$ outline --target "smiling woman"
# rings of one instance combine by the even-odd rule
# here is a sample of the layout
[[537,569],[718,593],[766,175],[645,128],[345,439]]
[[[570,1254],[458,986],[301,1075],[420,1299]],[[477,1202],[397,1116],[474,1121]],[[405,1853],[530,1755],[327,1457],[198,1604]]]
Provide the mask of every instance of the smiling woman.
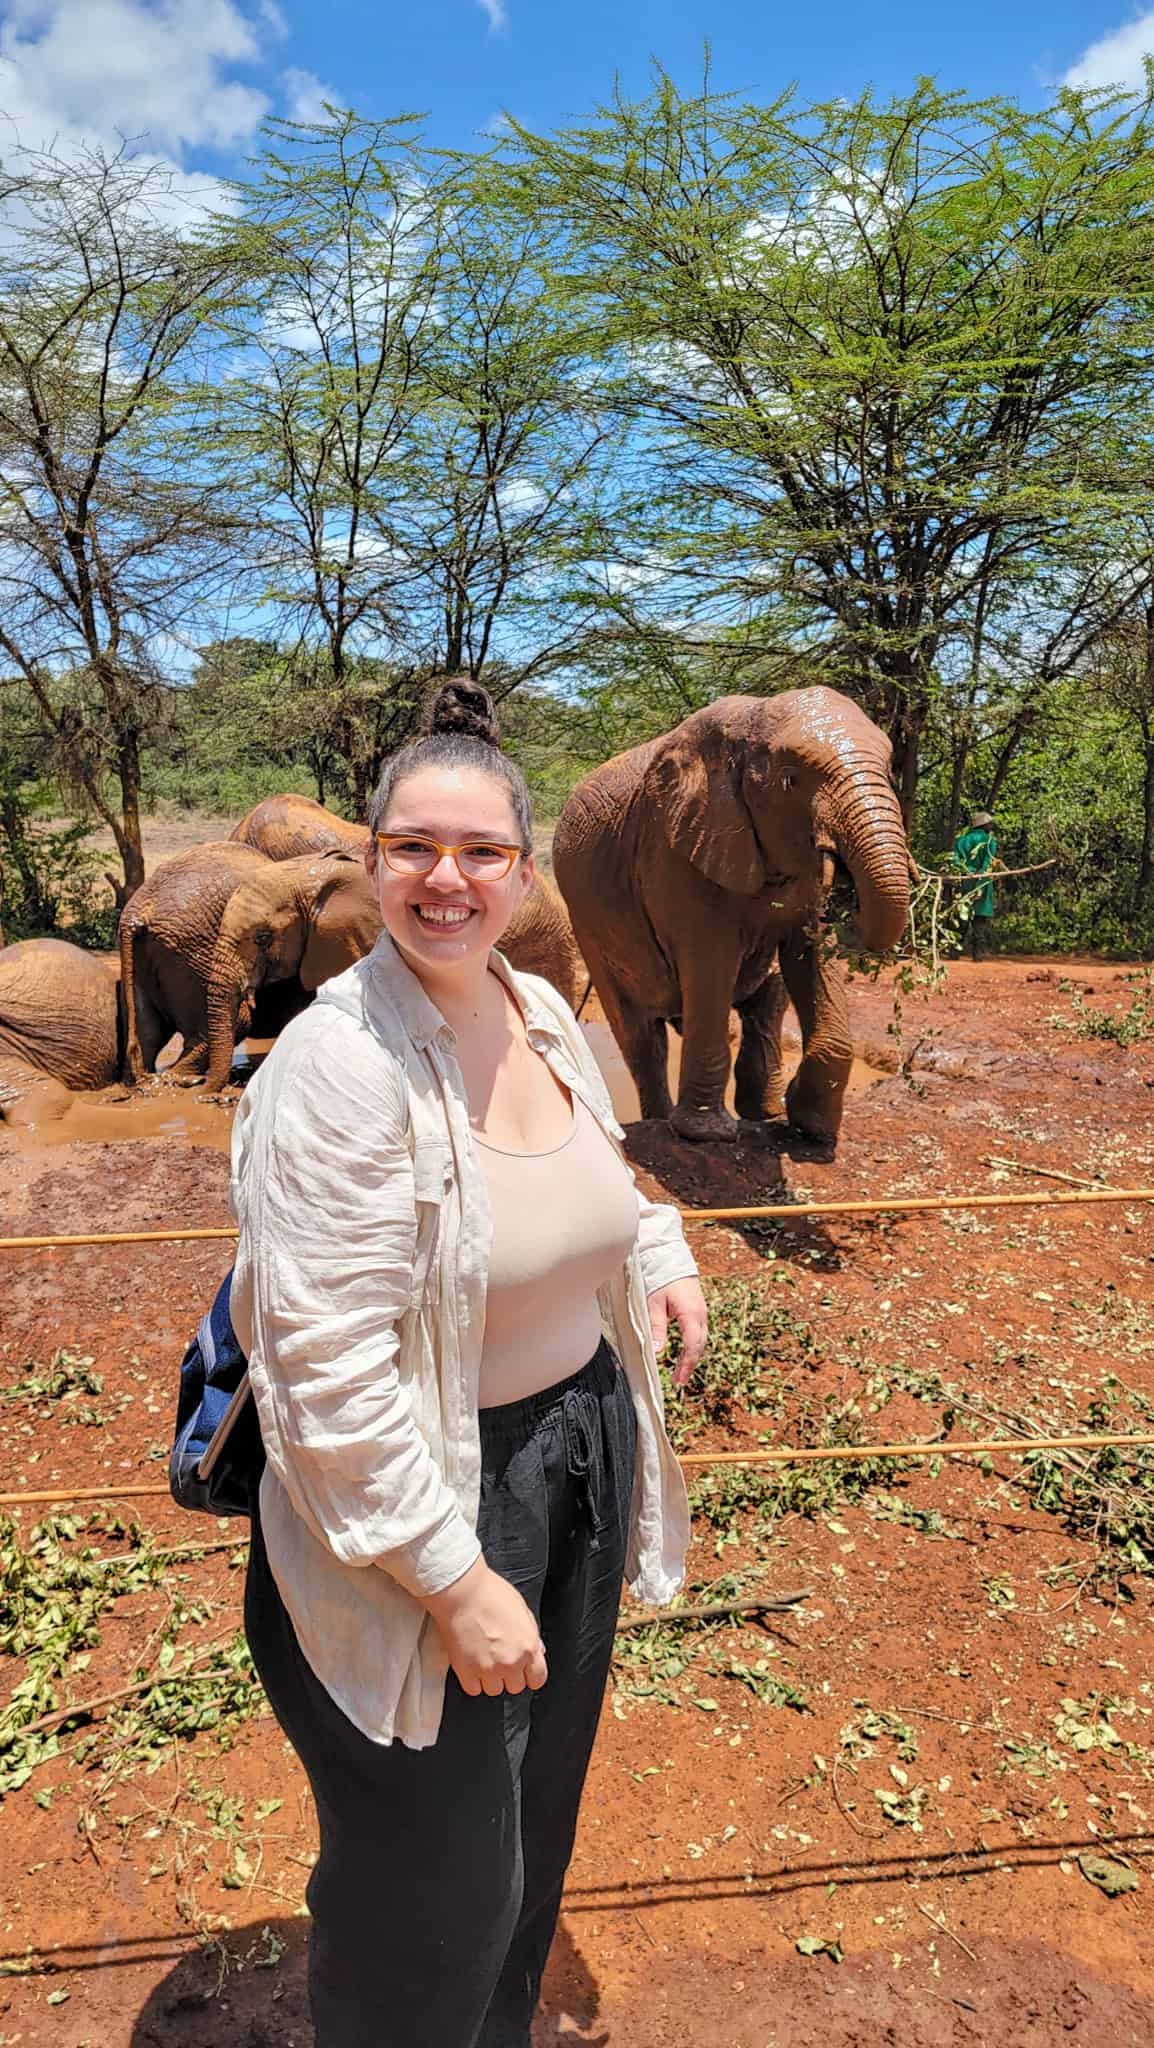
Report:
[[682,1325],[681,1381],[704,1352],[705,1306],[676,1212],[639,1195],[597,1064],[568,1006],[545,981],[513,972],[497,948],[535,881],[529,799],[521,773],[503,753],[488,693],[463,677],[440,689],[425,734],[391,758],[371,806],[365,862],[385,929],[371,956],[323,986],[312,1009],[288,1026],[237,1109],[233,1198],[240,1229],[231,1311],[249,1366],[267,1459],[254,1508],[245,1626],[272,1707],[310,1776],[320,1822],[320,1853],[307,1893],[313,1915],[310,1984],[318,2048],[527,2048],[608,1670],[622,1576],[649,1602],[668,1600],[681,1583],[688,1526],[685,1486],[665,1435],[657,1354],[670,1314]]

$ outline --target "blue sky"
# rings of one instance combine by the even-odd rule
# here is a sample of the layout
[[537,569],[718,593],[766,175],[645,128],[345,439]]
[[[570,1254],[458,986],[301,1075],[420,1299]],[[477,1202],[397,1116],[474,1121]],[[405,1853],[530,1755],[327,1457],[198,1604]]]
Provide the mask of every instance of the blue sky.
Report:
[[530,126],[548,127],[582,116],[611,93],[615,71],[630,94],[643,93],[656,57],[686,89],[697,84],[706,38],[710,39],[716,84],[767,98],[793,80],[804,98],[854,94],[868,83],[883,94],[904,89],[923,71],[974,93],[1005,92],[1036,103],[1065,75],[1083,82],[1140,81],[1142,50],[1154,51],[1154,11],[1077,0],[971,1],[969,8],[935,8],[910,0],[878,10],[841,0],[809,7],[772,0],[451,0],[161,0],[0,0],[0,108],[25,142],[135,139],[137,148],[170,162],[179,177],[230,169],[251,146],[265,112],[310,113],[325,91],[369,114],[425,110],[431,141],[468,146],[506,107]]

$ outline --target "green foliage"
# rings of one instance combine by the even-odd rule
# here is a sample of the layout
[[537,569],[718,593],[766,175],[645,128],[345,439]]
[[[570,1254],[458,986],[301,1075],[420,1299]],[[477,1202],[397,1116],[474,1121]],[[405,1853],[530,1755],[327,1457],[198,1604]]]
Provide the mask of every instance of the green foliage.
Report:
[[675,1387],[670,1376],[680,1352],[680,1332],[673,1330],[665,1364],[666,1417],[672,1440],[678,1446],[688,1443],[709,1426],[730,1429],[739,1410],[756,1415],[782,1412],[783,1392],[780,1364],[807,1361],[814,1356],[817,1342],[809,1325],[795,1316],[788,1302],[774,1292],[772,1281],[735,1278],[704,1283],[710,1316],[710,1342],[705,1360],[688,1388]]
[[52,792],[42,786],[31,791],[26,787],[0,800],[0,869],[4,876],[3,920],[5,941],[54,934],[80,945],[106,951],[115,944],[117,915],[105,878],[105,857],[89,843],[93,827],[86,819],[54,826],[37,822],[34,805],[51,801]]
[[780,1709],[789,1708],[801,1713],[811,1711],[805,1691],[773,1671],[771,1657],[763,1656],[751,1663],[733,1657],[718,1660],[711,1668],[720,1676],[732,1678],[744,1686],[761,1705]]
[[1100,1040],[1127,1047],[1154,1039],[1154,969],[1147,967],[1126,975],[1123,979],[1130,992],[1130,999],[1124,1007],[1116,1006],[1110,1011],[1088,1005],[1082,990],[1072,990],[1070,1014],[1053,1013],[1049,1021],[1053,1027],[1082,1039]]
[[[1135,901],[1143,835],[1146,764],[1141,731],[1103,692],[1076,680],[1054,683],[1036,705],[1006,768],[995,803],[1000,860],[1011,869],[1054,861],[1045,871],[995,883],[994,944],[1004,951],[1089,952],[1124,958],[1154,953],[1154,905]],[[932,866],[948,848],[949,751],[933,747],[921,786],[914,849],[919,862]],[[983,803],[999,772],[999,743],[993,739],[973,749],[969,786]]]
[[[203,1625],[212,1609],[184,1595],[171,1570],[171,1555],[135,1524],[105,1513],[92,1516],[49,1515],[22,1539],[14,1522],[0,1518],[0,1656],[15,1660],[22,1670],[0,1712],[0,1797],[22,1788],[39,1767],[51,1762],[67,1747],[75,1764],[99,1764],[104,1786],[138,1768],[155,1769],[175,1740],[212,1728],[225,1743],[238,1723],[261,1710],[263,1700],[242,1635],[232,1637],[191,1661],[182,1656],[181,1629]],[[60,1682],[82,1674],[102,1639],[102,1625],[118,1601],[161,1586],[168,1592],[168,1609],[160,1633],[152,1682],[112,1706],[97,1732],[69,1735],[70,1722],[89,1720],[87,1713],[63,1714],[46,1728],[35,1725],[60,1705]]]
[[[1067,1531],[1093,1544],[1096,1556],[1091,1575],[1111,1584],[1128,1572],[1147,1577],[1154,1574],[1154,1450],[1105,1447],[1098,1452],[1034,1452],[1023,1460],[1023,1483],[1033,1504],[1059,1517]],[[1075,1426],[1077,1432],[1123,1434],[1151,1433],[1154,1411],[1148,1400],[1111,1375],[1102,1396],[1090,1404]]]

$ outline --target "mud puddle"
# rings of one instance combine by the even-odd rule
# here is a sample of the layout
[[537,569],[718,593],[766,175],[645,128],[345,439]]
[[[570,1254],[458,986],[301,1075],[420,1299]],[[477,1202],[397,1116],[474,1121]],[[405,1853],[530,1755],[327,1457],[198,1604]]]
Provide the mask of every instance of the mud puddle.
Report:
[[[174,1139],[228,1153],[234,1104],[202,1099],[196,1090],[153,1081],[129,1095],[119,1087],[73,1095],[48,1079],[34,1086],[10,1108],[2,1129],[18,1150],[84,1143],[100,1144]],[[621,1053],[606,1023],[595,1021],[582,1025],[609,1089],[615,1114],[622,1123],[635,1122],[641,1114],[637,1093]],[[258,1067],[274,1041],[249,1039],[238,1046],[232,1080],[246,1080]],[[864,1059],[856,1058],[848,1091],[859,1094],[887,1076]],[[677,1034],[670,1032],[670,1090],[676,1094],[680,1049]],[[800,1044],[786,1045],[785,1078],[795,1071],[801,1056]],[[162,1055],[162,1067],[179,1054],[179,1040]],[[732,1081],[725,1102],[733,1110]]]
[[194,1095],[170,1085],[127,1097],[118,1087],[75,1096],[63,1103],[53,1094],[33,1088],[9,1112],[3,1131],[19,1150],[88,1143],[102,1144],[176,1138],[192,1145],[206,1146],[227,1153],[230,1146],[232,1109],[219,1103],[199,1101]]

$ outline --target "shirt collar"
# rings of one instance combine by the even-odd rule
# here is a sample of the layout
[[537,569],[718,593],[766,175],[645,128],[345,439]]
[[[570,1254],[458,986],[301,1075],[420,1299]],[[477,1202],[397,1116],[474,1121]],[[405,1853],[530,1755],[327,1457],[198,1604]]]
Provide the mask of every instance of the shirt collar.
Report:
[[[439,1035],[447,1045],[455,1044],[455,1033],[404,959],[389,933],[383,930],[370,956],[371,976],[393,1004],[410,1039],[422,1051]],[[542,1037],[563,1046],[565,1037],[559,1024],[531,987],[497,950],[490,951],[489,966],[510,991],[522,1012],[529,1037]]]

